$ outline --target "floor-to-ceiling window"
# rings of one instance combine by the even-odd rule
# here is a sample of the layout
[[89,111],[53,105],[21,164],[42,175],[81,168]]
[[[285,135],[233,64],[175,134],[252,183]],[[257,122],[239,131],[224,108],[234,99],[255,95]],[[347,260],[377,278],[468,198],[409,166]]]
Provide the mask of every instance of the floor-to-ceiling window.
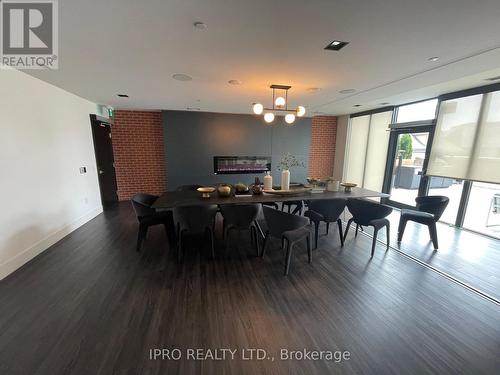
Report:
[[[351,116],[344,174],[344,179],[364,187],[388,192],[391,196],[387,203],[400,207],[415,206],[415,197],[423,195],[445,195],[451,200],[440,221],[500,238],[500,83],[471,90],[443,95],[439,98],[403,105],[384,111],[379,110]],[[386,158],[382,179],[381,161]]]

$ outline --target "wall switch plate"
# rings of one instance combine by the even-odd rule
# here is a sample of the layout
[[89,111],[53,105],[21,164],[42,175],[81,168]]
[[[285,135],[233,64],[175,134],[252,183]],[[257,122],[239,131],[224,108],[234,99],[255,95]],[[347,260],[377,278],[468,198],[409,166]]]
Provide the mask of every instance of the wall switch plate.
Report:
[[81,167],[79,168],[80,174],[85,174],[87,172],[86,167]]

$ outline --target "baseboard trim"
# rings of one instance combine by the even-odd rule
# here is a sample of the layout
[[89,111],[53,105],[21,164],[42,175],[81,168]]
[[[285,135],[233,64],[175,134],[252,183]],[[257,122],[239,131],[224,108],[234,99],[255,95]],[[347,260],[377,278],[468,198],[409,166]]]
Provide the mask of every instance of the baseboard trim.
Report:
[[66,236],[103,212],[102,206],[99,206],[91,210],[72,222],[49,234],[34,244],[23,250],[13,257],[9,259],[0,265],[0,281],[15,271]]

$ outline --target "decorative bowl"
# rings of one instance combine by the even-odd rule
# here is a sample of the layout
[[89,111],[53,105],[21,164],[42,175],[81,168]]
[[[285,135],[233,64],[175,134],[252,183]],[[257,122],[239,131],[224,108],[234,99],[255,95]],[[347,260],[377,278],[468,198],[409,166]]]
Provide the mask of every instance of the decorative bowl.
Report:
[[227,184],[222,184],[218,186],[217,190],[220,197],[227,197],[231,196],[231,186]]
[[355,187],[358,185],[355,183],[349,183],[345,182],[347,183],[340,183],[340,185],[344,187],[344,190],[347,194],[347,192],[351,192],[353,187]]
[[247,185],[242,183],[239,183],[234,186],[235,190],[235,192],[241,194],[248,193],[249,189]]
[[201,187],[196,189],[198,190],[197,191],[201,193],[202,193],[202,198],[209,198],[211,193],[212,193],[216,190],[215,189],[214,187]]

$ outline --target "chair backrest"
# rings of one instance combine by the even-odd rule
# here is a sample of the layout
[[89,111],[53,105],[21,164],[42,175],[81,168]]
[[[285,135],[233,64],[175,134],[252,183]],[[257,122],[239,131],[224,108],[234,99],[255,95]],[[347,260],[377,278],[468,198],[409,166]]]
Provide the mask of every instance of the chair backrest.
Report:
[[433,214],[435,221],[438,221],[444,212],[449,202],[449,198],[445,196],[423,196],[415,198],[417,210]]
[[297,229],[302,227],[308,224],[309,220],[305,217],[291,214],[284,212],[265,206],[262,207],[269,232],[273,237],[281,238],[282,234],[286,231]]
[[142,193],[137,193],[132,197],[131,201],[136,215],[139,219],[146,216],[150,216],[155,214],[156,210],[151,207],[154,203],[159,197],[158,196]]
[[217,205],[200,205],[198,206],[194,206],[178,207],[174,209],[174,218],[180,226],[181,231],[186,230],[193,233],[199,233],[204,232],[207,228],[211,228],[218,209]]
[[203,187],[200,185],[192,184],[194,185],[182,185],[177,187],[176,191],[196,191],[199,187]]
[[314,200],[310,200],[308,204],[309,209],[316,212],[320,214],[328,221],[336,221],[340,216],[346,206],[347,199],[338,198],[340,199],[328,199]]
[[349,210],[353,216],[354,221],[358,224],[363,225],[369,225],[370,220],[380,219],[385,217],[389,215],[392,211],[392,207],[387,206],[379,203],[368,200],[360,199],[349,199],[347,202],[347,206]]
[[254,221],[256,219],[260,209],[260,204],[250,204],[246,205],[221,205],[220,207],[221,213],[224,219],[224,224],[227,225],[233,226],[237,228],[248,228]]

